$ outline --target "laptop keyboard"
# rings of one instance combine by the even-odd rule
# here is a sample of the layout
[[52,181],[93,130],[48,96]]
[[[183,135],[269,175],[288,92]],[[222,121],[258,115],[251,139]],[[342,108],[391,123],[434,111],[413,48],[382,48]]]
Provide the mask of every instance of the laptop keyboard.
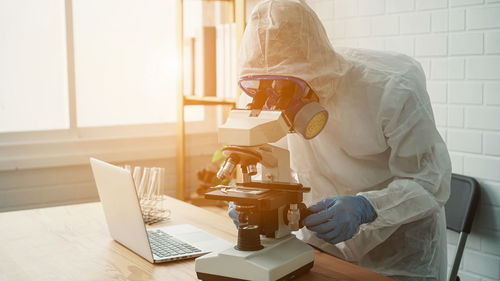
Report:
[[148,234],[152,250],[155,255],[161,258],[188,254],[193,253],[201,252],[201,250],[187,243],[183,242],[160,230],[149,230]]

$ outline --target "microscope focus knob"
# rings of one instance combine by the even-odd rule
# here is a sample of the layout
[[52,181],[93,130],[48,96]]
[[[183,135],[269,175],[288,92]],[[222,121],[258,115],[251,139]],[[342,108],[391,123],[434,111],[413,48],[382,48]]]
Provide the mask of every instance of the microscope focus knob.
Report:
[[[313,213],[308,209],[304,203],[300,203],[296,206],[298,206],[298,210],[300,214],[299,223],[299,228],[301,228],[303,227],[302,222],[305,218]],[[284,208],[283,213],[284,224],[289,225],[288,214],[290,207],[290,205],[288,205]]]
[[246,224],[248,221],[248,215],[242,212],[240,212],[238,216],[238,221],[243,224]]
[[247,225],[238,227],[238,240],[235,249],[242,251],[256,251],[262,249],[263,247],[260,242],[260,229],[258,225]]

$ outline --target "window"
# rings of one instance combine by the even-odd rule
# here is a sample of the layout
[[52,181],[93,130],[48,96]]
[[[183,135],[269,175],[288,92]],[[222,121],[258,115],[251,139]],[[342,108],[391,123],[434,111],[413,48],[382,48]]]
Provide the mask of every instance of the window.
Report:
[[[153,157],[171,157],[177,152],[175,139],[177,110],[176,0],[127,1],[69,0],[20,0],[16,1],[0,1],[0,170],[9,170],[64,165],[88,164],[88,155],[123,161],[130,159],[149,159]],[[185,128],[188,133],[211,134],[215,132],[215,111],[197,107],[187,107],[185,114],[186,121],[193,121]],[[210,138],[203,137],[200,142],[215,142]]]
[[74,30],[77,115],[78,125],[83,127],[170,122],[176,121],[176,29],[175,1],[111,1],[87,0],[74,2]]
[[68,89],[67,82],[66,47],[64,1],[0,1],[0,132],[8,132],[42,130],[65,129],[69,128]]
[[[9,132],[70,129],[70,115],[76,116],[76,127],[100,127],[144,124],[171,123],[176,121],[176,70],[177,66],[176,49],[176,0],[137,1],[101,1],[97,0],[67,1],[72,4],[72,17],[73,45],[67,51],[65,0],[49,1],[22,0],[0,2],[0,101],[0,132]],[[74,53],[74,72],[75,91],[74,96],[75,106],[70,105],[71,90],[68,90],[68,79],[72,79],[68,72],[68,51]],[[204,111],[198,108],[186,111],[186,120],[191,121],[204,120]]]

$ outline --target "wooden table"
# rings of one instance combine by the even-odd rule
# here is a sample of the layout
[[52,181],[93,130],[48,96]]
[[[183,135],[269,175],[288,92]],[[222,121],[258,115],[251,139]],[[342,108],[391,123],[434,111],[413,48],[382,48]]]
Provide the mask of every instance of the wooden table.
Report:
[[[109,234],[100,202],[84,204],[20,211],[0,213],[0,280],[145,280],[197,280],[193,259],[157,264],[152,264],[111,239]],[[237,233],[229,217],[218,215],[170,197],[167,204],[172,211],[171,219],[166,224],[190,223],[229,241],[235,241]],[[375,280],[393,280],[386,277],[317,251],[315,258],[315,264],[311,271],[297,280]]]

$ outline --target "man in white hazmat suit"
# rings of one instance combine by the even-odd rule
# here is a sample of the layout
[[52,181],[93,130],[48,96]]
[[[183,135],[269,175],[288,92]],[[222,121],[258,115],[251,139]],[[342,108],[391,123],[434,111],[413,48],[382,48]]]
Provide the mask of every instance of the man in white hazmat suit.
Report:
[[356,49],[334,50],[318,17],[306,3],[298,0],[265,0],[254,8],[242,40],[239,60],[241,77],[269,75],[298,78],[304,81],[317,96],[321,105],[328,111],[328,122],[320,134],[308,141],[298,134],[289,134],[288,139],[292,168],[296,172],[301,183],[312,188],[312,192],[305,195],[304,201],[314,213],[302,221],[306,227],[297,233],[298,237],[330,254],[399,280],[446,280],[446,242],[444,206],[449,196],[451,169],[447,149],[436,128],[421,66],[414,59],[400,54]]

